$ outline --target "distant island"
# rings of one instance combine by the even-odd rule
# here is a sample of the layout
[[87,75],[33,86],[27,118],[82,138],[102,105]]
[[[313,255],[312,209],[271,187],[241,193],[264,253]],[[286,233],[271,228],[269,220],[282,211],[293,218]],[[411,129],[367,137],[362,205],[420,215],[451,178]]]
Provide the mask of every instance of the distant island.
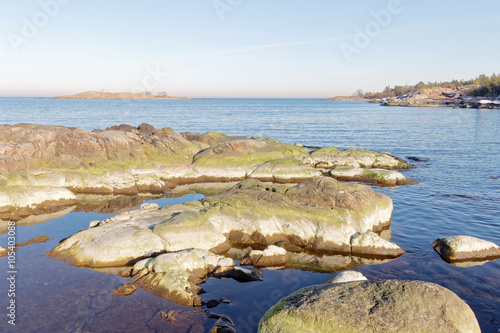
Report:
[[422,81],[414,85],[407,85],[403,86],[397,85],[393,87],[388,86],[381,92],[364,92],[360,89],[355,92],[352,96],[340,96],[324,99],[325,100],[339,100],[344,101],[348,100],[367,101],[373,103],[380,103],[385,106],[433,107],[450,106],[464,108],[482,108],[496,109],[500,108],[500,76],[496,74],[489,76],[483,74],[471,80],[455,80],[443,82],[429,82],[425,83]]
[[139,93],[133,93],[129,92],[117,93],[104,92],[94,91],[88,91],[80,93],[74,95],[70,95],[54,97],[56,99],[183,99],[187,100],[193,98],[183,97],[179,97],[169,96],[164,92],[160,92],[159,94],[155,95],[148,91]]

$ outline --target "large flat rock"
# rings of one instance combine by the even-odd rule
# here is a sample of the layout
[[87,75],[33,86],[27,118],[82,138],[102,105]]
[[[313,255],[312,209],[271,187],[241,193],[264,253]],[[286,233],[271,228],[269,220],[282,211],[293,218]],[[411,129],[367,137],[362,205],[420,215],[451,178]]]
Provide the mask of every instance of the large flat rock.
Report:
[[[351,255],[351,236],[357,233],[362,234],[368,231],[378,230],[389,225],[393,206],[390,198],[374,191],[369,186],[351,183],[341,183],[331,178],[323,177],[304,182],[292,187],[269,186],[256,180],[247,180],[239,183],[228,191],[194,202],[160,208],[147,206],[140,210],[123,213],[103,221],[93,224],[91,228],[82,231],[66,239],[48,254],[74,265],[97,267],[118,266],[155,253],[193,248],[221,253],[232,247],[278,245],[285,248],[293,248],[299,251],[323,251]],[[378,247],[383,250],[381,245],[368,244],[370,254]]]

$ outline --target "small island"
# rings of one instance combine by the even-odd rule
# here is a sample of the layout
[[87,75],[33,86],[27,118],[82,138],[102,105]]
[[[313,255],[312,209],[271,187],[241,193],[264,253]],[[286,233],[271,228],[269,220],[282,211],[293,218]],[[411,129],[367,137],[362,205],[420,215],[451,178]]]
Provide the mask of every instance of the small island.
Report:
[[184,97],[180,97],[168,96],[166,92],[161,92],[154,96],[151,92],[147,91],[136,93],[128,92],[116,93],[93,91],[87,91],[73,95],[69,95],[54,97],[54,99],[163,99],[176,99],[174,100],[182,99],[187,100],[193,98]]

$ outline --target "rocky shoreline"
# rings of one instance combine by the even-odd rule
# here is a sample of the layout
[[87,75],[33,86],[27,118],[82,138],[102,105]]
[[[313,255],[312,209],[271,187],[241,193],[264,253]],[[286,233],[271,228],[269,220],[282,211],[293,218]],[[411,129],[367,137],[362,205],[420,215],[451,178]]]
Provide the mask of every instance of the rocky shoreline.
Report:
[[380,104],[384,106],[425,107],[447,107],[462,108],[485,109],[500,109],[500,96],[494,98],[488,97],[479,97],[469,96],[467,92],[463,90],[444,88],[434,88],[428,89],[415,90],[398,96],[381,98],[367,98],[355,96],[339,96],[324,100],[339,100],[344,101],[348,100],[361,101],[366,101],[372,103]]
[[[404,255],[405,251],[389,239],[393,201],[366,184],[397,186],[418,183],[398,172],[412,167],[409,163],[388,153],[357,149],[324,148],[284,143],[274,139],[234,137],[215,132],[200,134],[175,132],[169,128],[157,129],[147,123],[136,127],[121,125],[102,130],[87,131],[75,128],[26,124],[0,126],[0,220],[16,220],[20,223],[35,224],[68,212],[88,209],[118,214],[101,221],[90,221],[88,228],[64,239],[45,255],[72,265],[98,269],[130,279],[112,292],[117,296],[127,296],[140,288],[181,305],[199,307],[217,300],[203,300],[201,283],[210,278],[229,278],[244,282],[264,280],[263,268],[294,269],[328,272],[343,270],[359,265],[380,264]],[[264,315],[259,326],[260,332],[294,332],[298,327],[323,332],[342,329],[367,329],[373,331],[418,331],[424,315],[428,331],[479,332],[478,324],[470,308],[451,291],[428,282],[391,280],[369,281],[358,274],[345,274],[322,285],[304,288],[281,300]],[[438,239],[431,244],[444,260],[461,266],[474,265],[500,257],[500,246],[464,235]],[[146,203],[134,210],[143,197],[179,196],[188,193],[204,193],[202,199],[164,207]],[[221,315],[212,332],[235,332],[231,319]]]

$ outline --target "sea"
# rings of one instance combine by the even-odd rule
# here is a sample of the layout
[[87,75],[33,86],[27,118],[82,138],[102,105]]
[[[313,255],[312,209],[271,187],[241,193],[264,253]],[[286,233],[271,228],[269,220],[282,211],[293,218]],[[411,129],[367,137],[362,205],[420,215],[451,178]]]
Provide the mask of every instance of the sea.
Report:
[[[388,195],[394,202],[391,228],[392,240],[407,252],[400,257],[386,263],[370,265],[354,265],[350,268],[362,273],[369,279],[390,279],[421,280],[436,283],[451,290],[467,303],[475,314],[483,332],[497,332],[500,328],[500,259],[469,267],[458,267],[444,262],[429,244],[437,238],[453,235],[469,235],[500,244],[500,127],[500,110],[388,107],[357,101],[331,101],[308,99],[205,99],[183,100],[63,100],[44,98],[0,98],[0,124],[26,123],[60,125],[90,130],[125,124],[136,126],[145,122],[157,128],[169,127],[179,132],[201,133],[215,131],[237,136],[274,138],[284,142],[316,146],[333,146],[340,149],[359,148],[388,152],[405,159],[410,158],[415,168],[402,171],[406,177],[417,179],[419,184],[394,187],[373,187],[376,191]],[[204,300],[223,298],[228,301],[213,308],[194,309],[177,305],[140,289],[128,296],[116,297],[111,291],[128,280],[105,271],[72,266],[43,256],[63,239],[87,227],[91,220],[101,220],[113,215],[114,209],[96,208],[76,209],[44,223],[17,226],[18,243],[43,235],[50,236],[50,241],[20,247],[17,253],[16,326],[7,324],[7,284],[1,283],[0,310],[0,332],[208,332],[220,315],[227,315],[234,323],[238,332],[255,332],[260,318],[279,299],[303,287],[324,283],[337,273],[294,269],[263,269],[263,281],[243,283],[230,279],[209,279],[201,285],[205,293],[201,295]],[[167,196],[159,199],[134,198],[125,206],[132,209],[144,202],[156,202],[162,206],[200,199],[201,195],[191,194],[183,197]],[[7,276],[7,257],[0,258],[1,276]],[[159,313],[173,311],[174,321],[165,320]],[[0,245],[6,245],[6,233],[0,235]]]

